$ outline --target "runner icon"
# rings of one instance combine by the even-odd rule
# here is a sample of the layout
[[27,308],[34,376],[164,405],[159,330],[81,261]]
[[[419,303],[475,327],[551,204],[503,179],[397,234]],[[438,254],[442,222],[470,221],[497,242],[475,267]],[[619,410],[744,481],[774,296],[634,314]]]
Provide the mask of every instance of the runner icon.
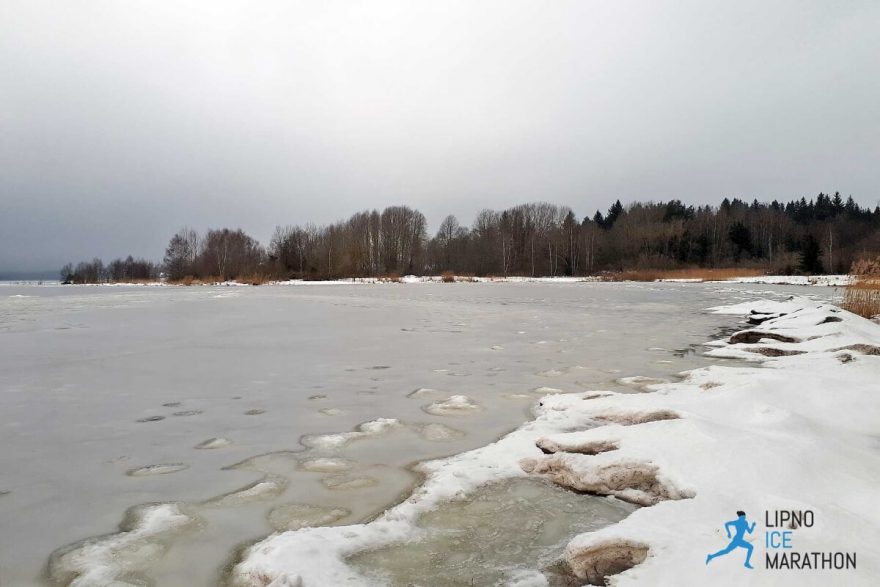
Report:
[[[746,541],[744,537],[747,533],[750,534],[754,531],[755,523],[753,522],[749,525],[744,511],[737,511],[738,519],[726,522],[724,526],[728,537],[731,541],[727,547],[715,553],[707,555],[706,561],[706,565],[714,558],[728,554],[736,548],[740,547],[746,549],[747,553],[744,565],[746,568],[753,569],[754,567],[749,563],[753,552],[753,545]],[[735,530],[735,535],[731,538],[731,525]]]

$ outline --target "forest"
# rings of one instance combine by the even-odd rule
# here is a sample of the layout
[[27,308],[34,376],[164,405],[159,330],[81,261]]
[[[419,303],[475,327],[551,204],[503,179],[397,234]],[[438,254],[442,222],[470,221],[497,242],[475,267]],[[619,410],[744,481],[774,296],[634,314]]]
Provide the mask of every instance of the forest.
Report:
[[625,270],[694,268],[749,268],[770,274],[846,273],[854,261],[880,253],[880,205],[873,210],[859,206],[853,199],[821,193],[816,198],[766,203],[725,198],[718,206],[689,206],[676,199],[666,202],[636,202],[624,207],[618,199],[605,212],[579,218],[570,208],[547,203],[528,203],[500,211],[482,209],[468,228],[451,215],[443,219],[436,234],[429,236],[424,214],[405,205],[357,213],[346,220],[323,226],[308,224],[278,226],[266,247],[239,229],[212,229],[203,234],[185,227],[170,238],[161,264],[129,257],[104,264],[100,259],[67,265],[61,271],[62,282],[88,283],[154,280],[162,276],[172,282],[232,280],[303,279],[314,280],[365,277],[453,274],[483,276],[579,276],[611,274]]

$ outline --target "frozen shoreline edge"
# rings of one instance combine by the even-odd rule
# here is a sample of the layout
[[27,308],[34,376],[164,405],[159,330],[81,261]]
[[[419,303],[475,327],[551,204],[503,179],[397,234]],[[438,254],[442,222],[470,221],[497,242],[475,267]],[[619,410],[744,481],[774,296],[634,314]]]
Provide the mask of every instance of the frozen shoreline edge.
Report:
[[[459,499],[486,482],[527,475],[525,469],[542,473],[564,471],[570,480],[586,484],[590,490],[653,506],[640,509],[623,521],[599,531],[573,538],[565,556],[575,573],[585,580],[601,554],[632,568],[609,578],[612,585],[624,585],[640,581],[655,585],[658,579],[686,582],[705,572],[705,581],[740,583],[739,567],[716,565],[709,570],[693,563],[716,547],[718,523],[730,510],[804,506],[825,514],[828,533],[819,542],[851,537],[854,544],[876,544],[879,519],[866,496],[853,492],[845,509],[865,513],[862,518],[829,515],[843,500],[829,478],[853,475],[852,468],[862,468],[864,488],[880,481],[880,457],[869,448],[870,431],[880,415],[876,405],[861,405],[880,390],[870,375],[880,369],[880,358],[860,351],[880,345],[880,326],[829,305],[798,299],[785,302],[755,302],[716,308],[714,312],[741,315],[757,312],[769,317],[757,328],[763,332],[783,332],[798,343],[758,338],[754,343],[717,343],[709,355],[763,362],[765,368],[715,366],[687,372],[685,381],[654,386],[646,394],[584,393],[545,396],[536,408],[536,418],[495,443],[465,453],[419,465],[427,480],[412,495],[368,524],[311,528],[273,535],[247,549],[241,561],[231,570],[232,585],[280,585],[372,584],[343,561],[353,553],[419,537],[416,518],[445,501]],[[788,440],[807,441],[816,425],[837,433],[828,444],[803,453],[797,446],[766,450],[767,436],[779,436],[773,426],[788,428]],[[792,461],[822,463],[821,480],[800,472],[797,496],[781,501],[786,494],[784,479],[775,479],[774,469]],[[655,481],[647,486],[608,483],[612,473],[637,470],[641,481],[647,468]],[[742,447],[725,455],[726,463],[718,464],[710,448],[731,438],[743,437]],[[877,572],[877,561],[863,548],[859,574]],[[729,487],[728,470],[745,470],[745,487]],[[614,448],[591,454],[577,449],[602,442]],[[761,349],[801,352],[769,358]],[[638,416],[665,410],[674,416],[654,419]],[[830,411],[826,393],[818,380],[835,390]],[[547,455],[538,445],[563,448]],[[760,454],[763,462],[754,464],[753,454]],[[810,405],[804,405],[804,393],[809,392]],[[820,572],[815,579],[828,582]]]
[[[798,275],[771,275],[752,277],[737,277],[728,279],[674,278],[657,279],[652,281],[612,280],[594,276],[570,277],[561,276],[549,277],[486,277],[454,276],[455,283],[545,283],[558,284],[581,283],[727,283],[804,286],[833,287],[844,287],[850,284],[852,276],[844,274],[830,275],[802,276]],[[180,287],[255,287],[251,283],[235,281],[209,282],[187,285],[162,281],[133,283],[122,282],[87,284],[64,284],[59,281],[14,281],[0,282],[0,286],[69,287],[129,287],[133,288]],[[296,279],[266,282],[260,285],[271,286],[367,285],[443,283],[443,276],[417,276],[407,275],[394,280],[388,278],[374,277],[325,280],[304,280]]]

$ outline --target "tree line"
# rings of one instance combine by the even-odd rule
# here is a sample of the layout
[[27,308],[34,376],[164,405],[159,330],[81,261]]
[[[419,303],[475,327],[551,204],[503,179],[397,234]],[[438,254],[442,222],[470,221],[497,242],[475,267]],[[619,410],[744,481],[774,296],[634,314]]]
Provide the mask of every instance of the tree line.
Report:
[[[667,202],[637,202],[625,207],[618,199],[605,212],[579,218],[570,208],[547,203],[529,203],[498,211],[485,209],[478,214],[470,227],[461,225],[453,214],[443,219],[435,236],[428,236],[425,215],[404,205],[357,213],[346,220],[323,226],[311,224],[278,226],[266,248],[239,229],[208,230],[204,235],[185,227],[170,239],[161,267],[169,281],[221,279],[324,279],[443,273],[507,276],[580,276],[634,269],[671,269],[689,267],[752,267],[779,274],[847,272],[852,262],[880,250],[880,206],[873,210],[859,206],[853,199],[821,193],[814,199],[764,203],[725,198],[719,206],[692,206],[675,199]],[[96,260],[61,273],[116,280],[116,273],[95,271]],[[126,268],[141,263],[154,272],[158,266],[128,258]]]
[[74,266],[71,262],[67,264],[60,271],[61,282],[69,284],[88,284],[110,282],[129,282],[154,281],[160,278],[161,267],[157,264],[143,259],[134,259],[131,255],[124,259],[116,259],[105,265],[101,259],[96,258],[91,261],[83,261]]

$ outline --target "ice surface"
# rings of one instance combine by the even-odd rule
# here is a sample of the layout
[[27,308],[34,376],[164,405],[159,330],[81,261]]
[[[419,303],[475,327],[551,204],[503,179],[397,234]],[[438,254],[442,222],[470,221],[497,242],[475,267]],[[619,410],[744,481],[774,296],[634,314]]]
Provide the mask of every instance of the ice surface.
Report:
[[617,501],[580,495],[534,479],[516,479],[483,486],[465,499],[449,503],[420,517],[418,527],[423,530],[417,540],[355,555],[347,561],[366,576],[388,585],[404,587],[411,585],[446,587],[465,585],[495,585],[519,577],[521,581],[528,571],[547,581],[545,573],[551,577],[569,539],[575,534],[601,528],[626,516],[633,508]]
[[329,473],[347,471],[352,468],[353,462],[347,459],[326,457],[320,457],[316,458],[310,458],[299,460],[299,468],[305,471]]
[[[701,357],[702,343],[739,317],[702,313],[706,307],[765,298],[785,299],[792,293],[831,297],[832,289],[725,284],[620,284],[554,281],[550,284],[522,279],[507,283],[324,286],[320,284],[236,288],[236,297],[213,298],[230,290],[225,287],[116,287],[4,286],[9,294],[28,298],[0,297],[0,468],[9,473],[2,478],[0,580],[4,586],[38,584],[50,552],[88,537],[112,536],[125,510],[143,503],[177,503],[203,520],[191,532],[167,534],[138,576],[160,587],[218,585],[219,573],[243,544],[257,542],[273,532],[268,513],[285,502],[352,510],[346,524],[371,519],[409,494],[418,478],[408,470],[412,463],[468,451],[491,443],[529,418],[529,409],[541,396],[530,391],[549,382],[537,372],[559,370],[551,385],[563,390],[625,390],[609,372],[667,379],[684,370],[726,360]],[[355,463],[347,475],[379,479],[379,485],[343,491],[324,488],[322,474],[298,469],[300,458],[343,457]],[[199,505],[262,481],[267,474],[285,480],[285,488],[223,507]],[[421,406],[455,395],[466,395],[484,408],[456,418],[426,414]],[[134,478],[124,475],[132,468],[165,462],[190,465],[173,474]],[[308,448],[308,438],[364,433],[337,446]],[[358,425],[383,418],[399,423],[378,432]],[[438,389],[437,397],[405,398],[419,388]],[[680,356],[647,348],[697,349]],[[853,356],[850,367],[865,359],[855,350],[837,353]],[[317,410],[339,409],[333,418]],[[174,412],[202,412],[175,418]],[[667,357],[671,364],[650,363]]]
[[350,510],[338,507],[331,507],[297,503],[277,505],[269,512],[269,521],[273,528],[278,531],[295,530],[306,527],[329,525],[351,515]]
[[[876,554],[878,515],[870,506],[871,490],[880,479],[880,457],[876,450],[877,403],[868,400],[879,393],[875,348],[880,341],[880,326],[835,308],[802,300],[772,304],[780,315],[769,327],[803,345],[804,354],[767,360],[767,369],[748,367],[710,367],[683,374],[683,381],[653,393],[557,394],[542,397],[535,419],[489,446],[419,466],[427,478],[409,499],[367,524],[339,528],[309,529],[273,536],[249,549],[233,572],[234,581],[251,581],[257,576],[280,582],[292,580],[310,584],[418,584],[422,573],[437,573],[426,584],[448,580],[458,562],[472,576],[486,570],[486,556],[469,559],[482,545],[468,543],[459,555],[455,541],[466,533],[465,521],[452,522],[452,542],[413,550],[426,541],[425,520],[477,495],[486,484],[527,474],[538,475],[561,486],[599,495],[610,495],[646,507],[619,523],[576,536],[565,548],[565,567],[581,582],[618,585],[646,582],[650,584],[739,584],[743,569],[716,564],[712,569],[693,562],[695,550],[716,551],[722,544],[705,547],[712,531],[704,526],[720,503],[730,513],[741,507],[760,517],[761,503],[777,509],[810,509],[826,515],[821,534],[809,537],[812,551],[828,552],[843,543],[861,551],[859,573],[849,573],[847,584],[872,585],[880,565]],[[711,353],[735,356],[763,338],[732,336],[731,343]],[[828,579],[817,574],[780,577],[773,583],[825,585]],[[839,347],[868,349],[858,366],[838,360]],[[798,497],[781,497],[794,479]],[[522,538],[508,547],[517,555],[523,547]],[[735,487],[729,482],[732,470],[739,474]],[[707,392],[705,382],[721,382]],[[487,580],[499,584],[508,581],[505,577]],[[724,446],[724,459],[718,459],[717,449]],[[731,514],[714,513],[722,521]]]

